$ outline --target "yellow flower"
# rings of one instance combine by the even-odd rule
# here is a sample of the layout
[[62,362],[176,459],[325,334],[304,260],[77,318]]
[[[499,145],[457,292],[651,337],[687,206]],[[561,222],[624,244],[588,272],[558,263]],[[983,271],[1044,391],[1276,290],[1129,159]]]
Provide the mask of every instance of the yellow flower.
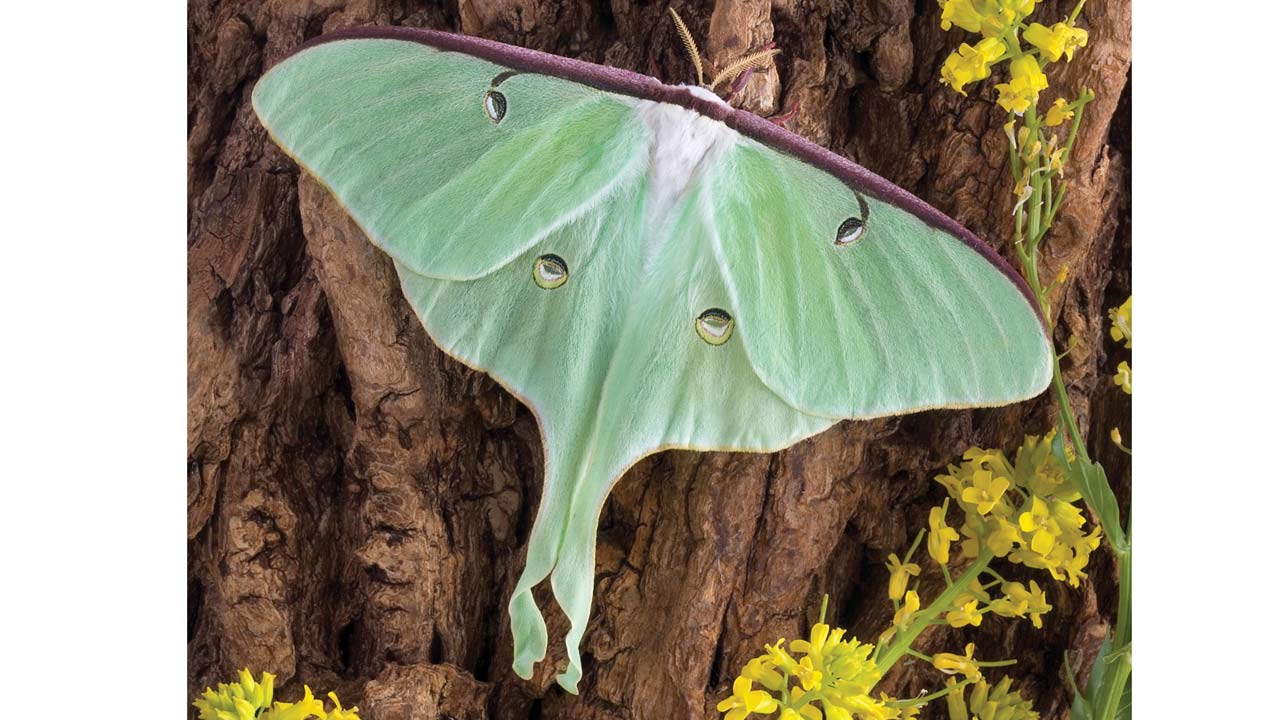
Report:
[[1004,493],[1010,485],[1008,478],[995,476],[990,471],[982,470],[974,473],[972,486],[964,489],[961,495],[962,501],[975,507],[980,515],[987,515],[1001,499]]
[[1132,348],[1132,295],[1119,306],[1108,311],[1112,324],[1110,331],[1111,338],[1118,343],[1123,339],[1125,348]]
[[961,656],[949,653],[939,653],[933,656],[932,662],[935,668],[948,675],[961,674],[970,679],[978,679],[982,674],[973,658],[974,643],[967,643],[965,650],[965,655]]
[[304,684],[304,698],[297,703],[288,703],[278,702],[273,705],[271,709],[259,716],[261,720],[308,720],[313,717],[324,720],[326,716],[323,703],[313,697],[311,689]]
[[855,695],[865,695],[880,680],[881,674],[879,668],[869,658],[874,649],[873,645],[859,643],[855,638],[841,643],[824,658],[823,671],[827,694],[833,697],[838,696],[845,699]]
[[988,606],[991,612],[1004,617],[1025,617],[1028,606],[1026,601],[1018,602],[1007,596],[992,601]]
[[[980,720],[1036,720],[1040,717],[1032,708],[1030,701],[1024,699],[1018,691],[1011,692],[1011,678],[1007,676],[992,688],[984,678],[972,684],[967,713],[962,702],[955,703],[957,710],[952,717],[971,717]],[[948,707],[952,707],[951,694],[948,694]],[[964,694],[961,689],[958,694]]]
[[806,692],[821,684],[823,675],[822,671],[815,667],[811,657],[806,655],[798,664],[796,675],[802,687]]
[[239,671],[240,682],[232,684],[219,684],[217,692],[207,689],[201,698],[194,702],[200,720],[312,720],[360,720],[357,708],[343,709],[335,693],[328,694],[336,709],[326,713],[323,702],[314,698],[311,689],[304,685],[304,696],[298,703],[273,702],[274,675],[264,672],[260,682],[255,682],[247,668]]
[[967,95],[963,89],[965,85],[989,77],[991,65],[1005,53],[1007,47],[997,38],[985,38],[974,47],[964,43],[945,60],[941,73],[943,82],[962,94]]
[[842,628],[831,629],[829,625],[822,623],[816,623],[811,629],[809,640],[798,639],[791,642],[790,647],[792,652],[806,654],[812,668],[820,668],[824,665],[826,656],[838,649],[845,632]]
[[1053,62],[1057,62],[1065,54],[1068,60],[1072,60],[1074,51],[1077,47],[1083,47],[1087,44],[1088,34],[1084,29],[1074,27],[1060,21],[1050,28],[1034,21],[1023,34],[1023,38],[1029,43],[1040,49],[1045,56]]
[[958,685],[954,677],[949,677],[946,682],[946,688],[947,692],[946,696],[947,714],[949,718],[969,718],[971,717],[967,710],[964,700],[964,686]]
[[895,710],[886,706],[867,695],[858,695],[841,698],[842,709],[846,711],[848,715],[832,715],[828,709],[828,720],[835,718],[845,718],[861,720],[890,720],[899,716]]
[[946,565],[949,561],[949,548],[951,542],[959,540],[958,532],[946,524],[942,507],[935,507],[930,510],[929,521],[930,529],[927,540],[928,552],[933,559],[941,565]]
[[1032,568],[1047,570],[1055,580],[1064,580],[1065,576],[1061,570],[1058,557],[1051,551],[1051,555],[1042,555],[1024,546],[1010,553],[1008,559],[1012,562]]
[[240,682],[231,684],[219,683],[217,691],[207,688],[202,697],[194,702],[200,720],[253,720],[258,717],[260,711],[272,705],[275,675],[263,672],[261,682],[255,682],[250,671],[246,668],[239,671]]
[[768,656],[773,665],[785,674],[792,675],[796,674],[798,666],[797,662],[782,648],[785,638],[780,638],[773,646],[765,644],[765,649]]
[[[990,3],[978,0],[978,6],[975,6],[974,0],[938,0],[942,8],[941,17],[941,29],[950,30],[954,24],[970,32],[980,32],[985,15],[984,11]],[[983,9],[978,8],[983,5]]]
[[1028,602],[1028,610],[1034,626],[1038,628],[1042,627],[1041,618],[1043,614],[1052,610],[1052,606],[1047,601],[1047,597],[1045,591],[1041,589],[1035,581],[1031,581],[1030,586]]
[[978,610],[979,601],[963,594],[957,603],[957,607],[946,614],[946,621],[954,628],[960,628],[970,625],[977,626],[981,624],[982,617]]
[[1031,581],[1029,590],[1020,582],[1005,583],[1002,588],[1007,600],[1015,606],[1021,608],[1022,612],[1017,614],[1029,613],[1034,627],[1039,628],[1043,626],[1042,615],[1052,610],[1052,606],[1047,602],[1047,595],[1035,581]]
[[770,690],[780,691],[786,686],[783,676],[776,671],[768,656],[764,655],[754,658],[748,662],[740,675],[758,683]]
[[1061,534],[1061,530],[1051,514],[1049,507],[1043,499],[1037,496],[1032,498],[1032,509],[1019,516],[1019,527],[1025,533],[1033,533],[1030,545],[1031,549],[1041,555],[1048,555],[1053,548],[1057,537]]
[[[842,717],[851,720],[895,720],[897,711],[871,698],[869,692],[881,678],[880,670],[870,658],[875,646],[844,639],[846,631],[820,622],[812,626],[807,640],[794,640],[788,645],[793,653],[806,653],[799,661],[782,648],[787,641],[781,637],[776,644],[764,646],[767,653],[747,663],[734,686],[734,695],[718,704],[719,711],[729,713],[728,718],[745,718],[751,713],[771,713],[777,709],[786,720],[829,720]],[[752,682],[759,682],[774,692],[752,691]],[[907,592],[906,599],[918,609],[919,601],[914,592]]]
[[360,720],[357,714],[358,708],[354,706],[344,711],[335,693],[331,692],[327,695],[335,706],[334,710],[328,713],[324,720]]
[[[1049,504],[1050,514],[1057,526],[1065,532],[1077,531],[1084,525],[1085,519],[1079,506],[1056,499],[1050,499]],[[1078,536],[1079,532],[1072,532],[1071,535]]]
[[1132,371],[1127,361],[1121,361],[1117,367],[1117,371],[1113,379],[1115,385],[1121,387],[1126,394],[1132,394]]
[[894,600],[900,600],[906,591],[910,576],[918,576],[922,570],[917,563],[902,563],[896,554],[891,553],[887,565],[890,572],[890,580],[888,589],[889,599]]
[[1060,125],[1064,122],[1073,118],[1075,113],[1068,105],[1067,101],[1063,98],[1058,98],[1054,102],[1045,115],[1045,125],[1049,127],[1055,127]]
[[[1052,429],[1042,437],[1034,436],[1027,436],[1017,453],[1013,477],[1016,485],[1027,488],[1034,494],[1046,497],[1051,495],[1058,499],[1070,502],[1080,499],[1079,492],[1067,482],[1065,471],[1052,453],[1052,442],[1057,433]],[[1066,450],[1069,459],[1073,458],[1074,454],[1069,444]]]
[[1013,188],[1013,193],[1017,199],[1014,207],[1013,214],[1017,215],[1022,208],[1031,198],[1034,192],[1032,186],[1028,183],[1029,177],[1028,171],[1024,169],[1024,174],[1022,182]]
[[[1065,148],[1059,148],[1048,155],[1048,167],[1051,172],[1056,172],[1061,176],[1065,176],[1065,169],[1063,161],[1063,157],[1065,152]],[[1073,342],[1074,335],[1070,337]]]
[[939,0],[939,4],[942,8],[941,23],[942,30],[950,30],[954,24],[970,32],[980,32],[987,37],[999,37],[1005,34],[1006,30],[1031,12],[1038,0]]
[[1006,110],[1021,115],[1034,103],[1040,92],[1048,87],[1047,79],[1034,56],[1025,55],[1010,62],[1011,79],[1009,83],[998,84],[996,88],[999,93],[997,103]]
[[1073,587],[1079,587],[1081,580],[1087,577],[1087,573],[1083,572],[1083,568],[1087,566],[1089,555],[1077,553],[1063,563],[1062,566],[1064,570],[1069,584]]
[[[822,622],[812,625],[809,640],[798,639],[791,642],[789,646],[792,652],[821,656],[831,634],[830,626]],[[842,635],[844,630],[837,630]],[[840,641],[837,636],[836,642]]]
[[1096,526],[1089,535],[1079,537],[1074,543],[1072,547],[1073,556],[1062,564],[1069,583],[1073,587],[1079,587],[1080,581],[1088,575],[1082,571],[1087,565],[1091,552],[1097,549],[1101,538],[1101,528]]
[[718,711],[726,714],[724,720],[742,720],[752,713],[761,713],[766,714],[774,712],[777,708],[777,701],[766,692],[761,690],[752,690],[752,680],[741,676],[734,680],[732,696],[721,701],[717,706]]
[[920,609],[920,599],[915,590],[906,592],[903,604],[894,615],[893,622],[894,627],[901,630],[905,630],[910,624],[914,615]]
[[1020,540],[1021,536],[1017,527],[1010,522],[1001,518],[993,518],[989,521],[985,544],[998,557],[1005,557],[1012,549],[1015,542]]
[[832,703],[824,703],[825,720],[854,720],[852,714],[840,704]]

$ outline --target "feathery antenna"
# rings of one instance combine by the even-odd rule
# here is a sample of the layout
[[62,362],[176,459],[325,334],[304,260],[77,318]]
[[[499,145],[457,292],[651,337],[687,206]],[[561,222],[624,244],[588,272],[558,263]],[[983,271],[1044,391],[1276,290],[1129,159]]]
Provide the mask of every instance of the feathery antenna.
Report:
[[682,20],[673,8],[668,9],[676,25],[677,30],[685,47],[687,53],[690,57],[696,69],[698,83],[701,87],[704,81],[703,76],[702,63],[699,51],[695,42],[690,32]]
[[733,63],[718,74],[712,81],[709,87],[713,92],[718,85],[728,79],[734,78],[740,73],[748,69],[763,69],[766,65],[765,61],[780,52],[776,47],[747,56]]

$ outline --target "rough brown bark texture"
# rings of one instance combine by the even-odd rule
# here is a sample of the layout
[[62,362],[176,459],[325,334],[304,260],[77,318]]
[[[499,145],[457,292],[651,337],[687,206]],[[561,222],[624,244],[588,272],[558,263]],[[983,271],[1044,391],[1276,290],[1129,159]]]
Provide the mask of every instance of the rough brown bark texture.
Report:
[[[432,718],[710,718],[741,664],[779,636],[796,637],[813,620],[824,591],[837,621],[868,640],[889,622],[883,562],[889,551],[901,552],[943,491],[931,477],[971,444],[1014,448],[1024,433],[1042,433],[1054,422],[1050,394],[1015,407],[975,412],[930,412],[886,421],[845,423],[777,455],[664,453],[638,464],[615,489],[602,517],[593,618],[583,645],[586,673],[577,698],[553,686],[558,643],[531,683],[514,677],[505,607],[541,488],[539,435],[531,413],[489,379],[447,358],[430,343],[399,292],[393,269],[328,196],[271,143],[251,112],[249,94],[257,77],[292,47],[324,31],[367,23],[444,28],[654,74],[669,82],[690,81],[692,71],[660,1],[457,0],[439,4],[389,0],[192,0],[189,12],[189,688],[193,693],[245,666],[278,674],[286,699],[307,683],[359,704],[369,720]],[[736,104],[768,116],[799,108],[789,127],[908,188],[1012,255],[1004,118],[986,85],[963,98],[936,82],[938,67],[963,35],[940,31],[935,0],[678,0],[673,4],[701,40],[713,69],[773,40],[783,51],[774,70],[758,74]],[[1072,279],[1056,295],[1052,321],[1060,347],[1074,334],[1066,378],[1097,453],[1127,502],[1129,464],[1106,440],[1111,426],[1127,431],[1128,400],[1109,381],[1119,353],[1106,336],[1106,310],[1129,294],[1128,92],[1130,9],[1125,0],[1092,0],[1083,14],[1091,41],[1070,66],[1054,68],[1051,87],[1065,94],[1087,84],[1099,95],[1083,122],[1066,207],[1046,243],[1044,277],[1069,263]],[[1046,718],[1063,717],[1069,701],[1062,656],[1087,667],[1114,611],[1113,567],[1101,552],[1083,589],[1054,586],[1046,629],[996,620],[964,633],[941,628],[923,637],[925,651],[976,641],[981,656],[1018,658],[1015,674]],[[910,661],[886,680],[885,689],[903,696],[939,686],[935,671]],[[1061,17],[1072,3],[1047,0],[1037,17]],[[551,609],[550,638],[562,637],[568,622]]]

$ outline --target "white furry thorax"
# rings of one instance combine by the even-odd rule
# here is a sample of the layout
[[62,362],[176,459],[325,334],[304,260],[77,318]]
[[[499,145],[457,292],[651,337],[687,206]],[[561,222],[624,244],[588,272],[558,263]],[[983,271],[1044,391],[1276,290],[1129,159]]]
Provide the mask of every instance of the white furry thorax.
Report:
[[[648,216],[654,220],[662,219],[685,194],[694,178],[735,142],[737,134],[723,123],[678,105],[640,99],[636,110],[652,134],[648,169],[650,194],[647,204]],[[710,91],[696,86],[681,86],[695,96],[723,104],[723,100]]]

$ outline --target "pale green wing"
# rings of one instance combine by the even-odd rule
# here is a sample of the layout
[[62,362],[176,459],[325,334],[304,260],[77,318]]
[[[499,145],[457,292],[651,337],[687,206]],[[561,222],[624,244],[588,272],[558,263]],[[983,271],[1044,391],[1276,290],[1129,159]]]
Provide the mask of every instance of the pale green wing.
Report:
[[716,248],[750,362],[766,384],[802,411],[834,418],[869,418],[929,409],[1004,405],[1042,392],[1050,376],[1050,346],[1041,319],[1018,285],[979,251],[956,235],[931,227],[914,214],[881,201],[796,158],[744,139],[707,172],[704,197],[690,201],[701,215],[680,231]]
[[[573,624],[565,641],[570,662],[559,683],[574,692],[582,671],[578,646],[587,623],[594,581],[594,554],[599,514],[611,487],[632,463],[663,447],[773,451],[830,426],[833,421],[796,411],[757,379],[740,344],[710,345],[695,332],[694,319],[706,309],[725,306],[729,298],[708,245],[667,242],[671,227],[650,228],[645,215],[646,183],[640,181],[624,186],[588,214],[551,234],[506,267],[473,281],[437,281],[399,267],[404,291],[436,343],[455,356],[494,375],[538,413],[546,455],[543,497],[531,534],[525,568],[510,603],[517,672],[527,678],[547,647],[546,629],[530,590],[550,573],[554,596]],[[570,280],[553,290],[539,286],[531,274],[540,257],[551,254],[566,259]],[[645,253],[655,247],[664,249],[656,258]]]
[[648,153],[642,124],[635,122],[631,106],[609,94],[544,75],[508,72],[506,68],[460,53],[442,51],[419,43],[390,39],[351,39],[320,44],[284,61],[261,78],[253,93],[253,106],[277,143],[328,186],[377,245],[415,272],[453,280],[477,277],[510,261],[545,235],[595,204],[627,175],[641,172]]

